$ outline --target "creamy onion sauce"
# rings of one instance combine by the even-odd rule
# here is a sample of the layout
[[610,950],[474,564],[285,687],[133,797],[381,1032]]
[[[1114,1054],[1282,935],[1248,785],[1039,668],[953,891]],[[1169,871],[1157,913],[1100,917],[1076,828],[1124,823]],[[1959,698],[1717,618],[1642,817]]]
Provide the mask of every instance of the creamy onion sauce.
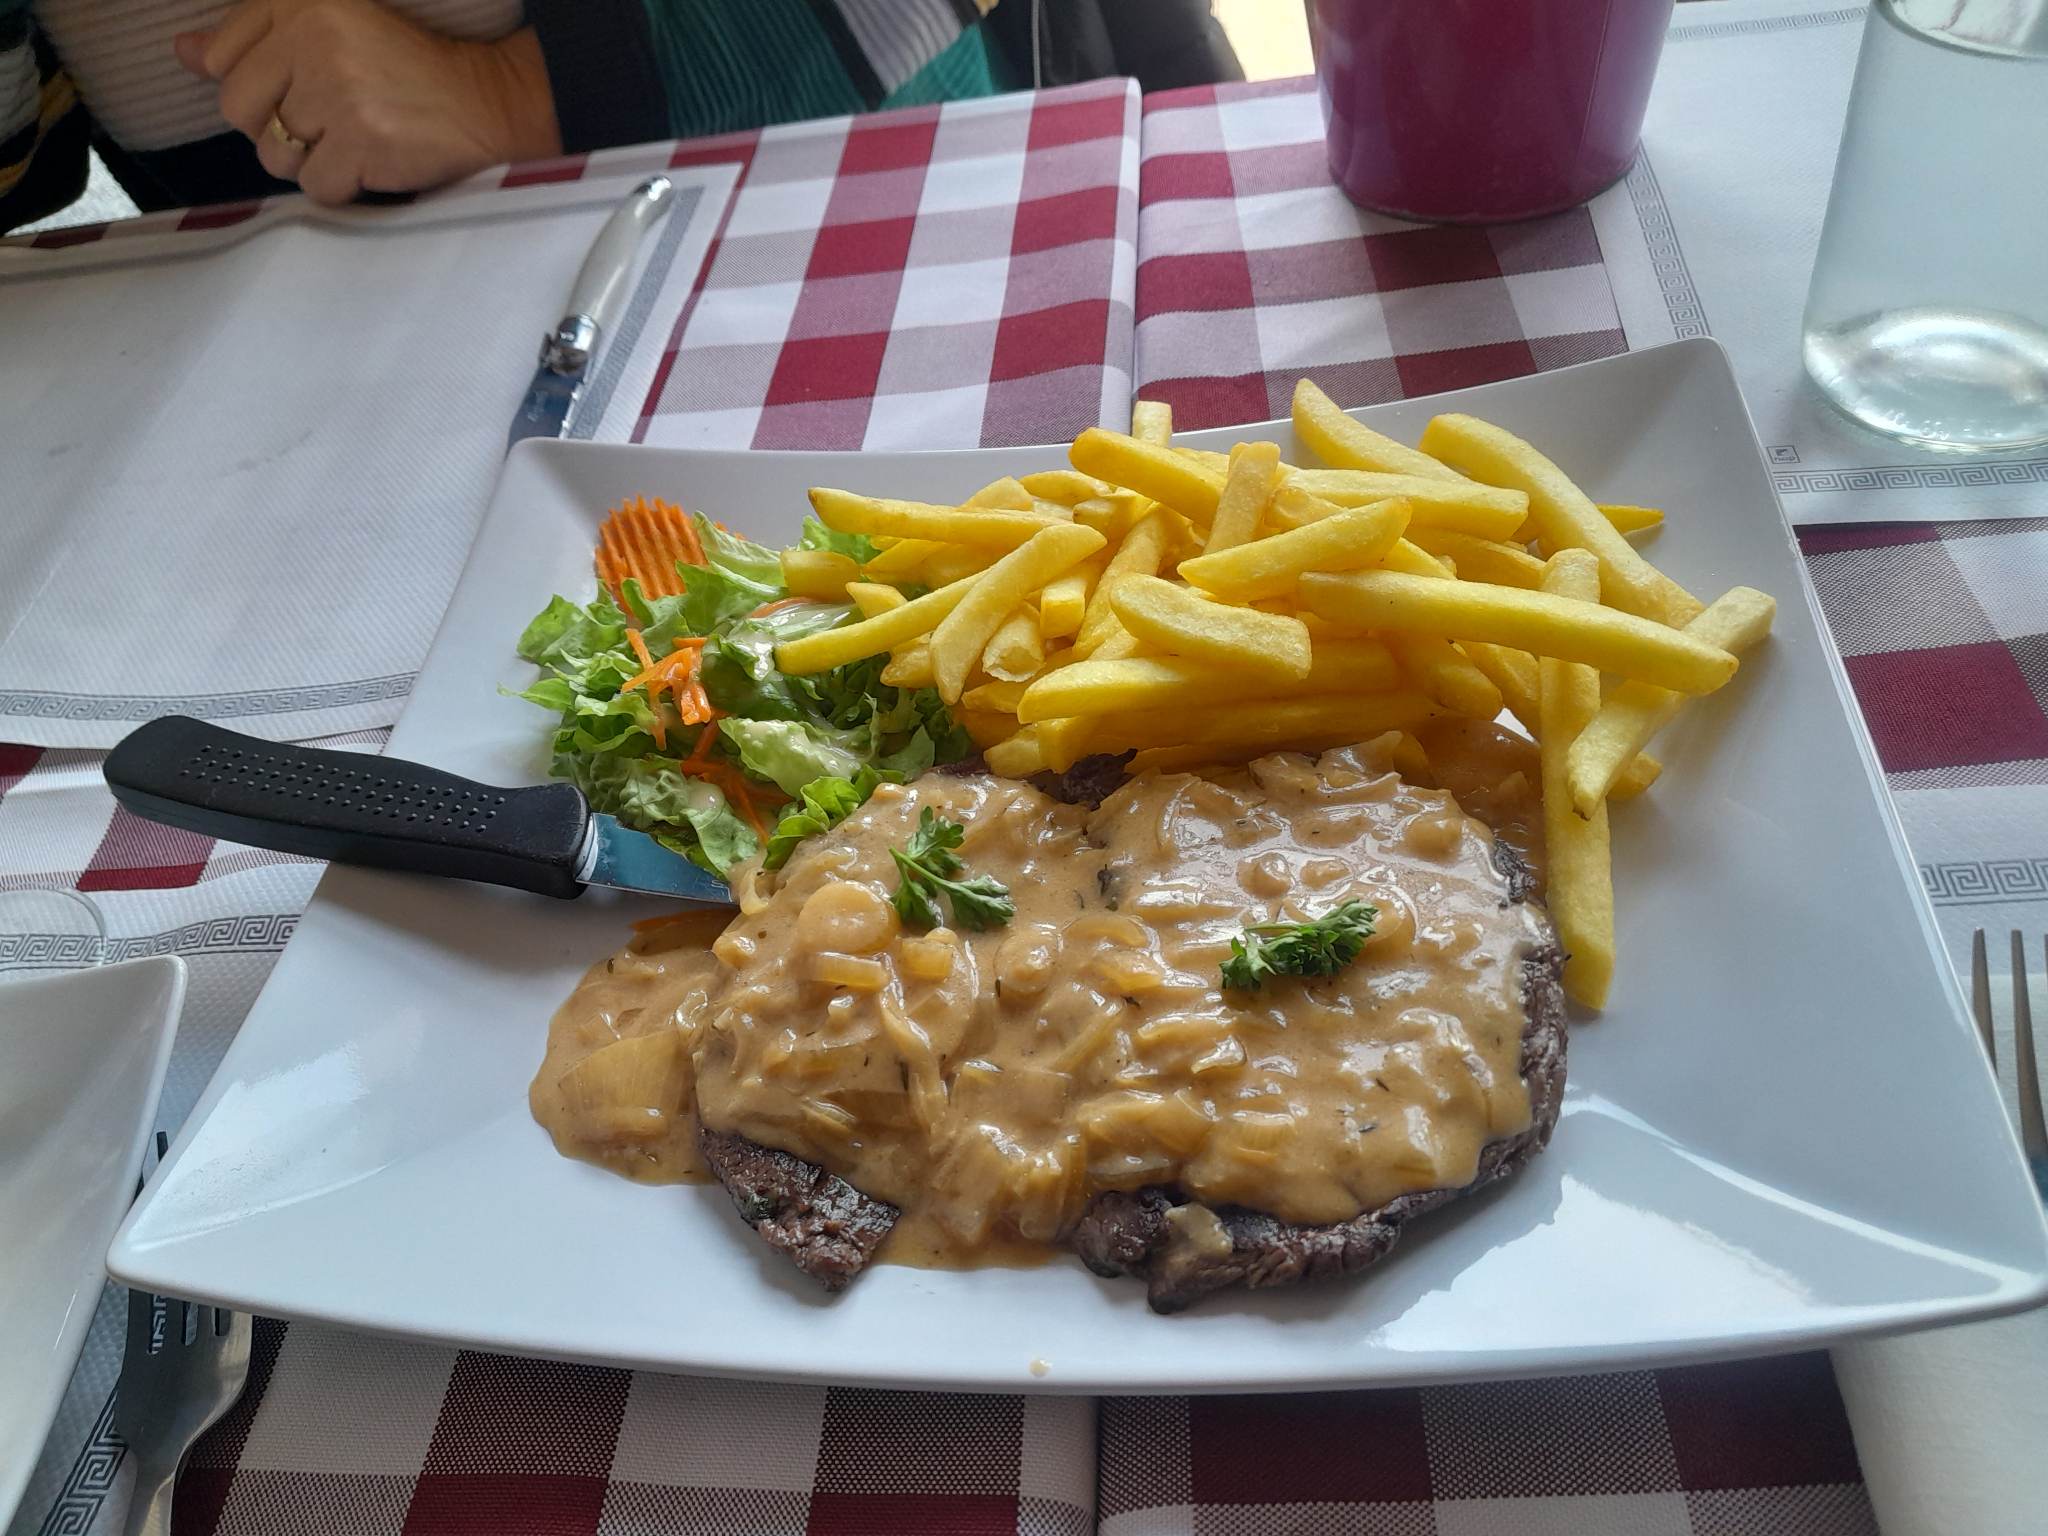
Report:
[[[1489,831],[1448,792],[1405,784],[1391,771],[1389,738],[1315,758],[1281,753],[1205,776],[1144,774],[1092,810],[1060,804],[1019,781],[929,775],[910,786],[885,786],[837,831],[803,845],[779,875],[735,872],[742,913],[678,920],[595,967],[555,1017],[530,1104],[562,1152],[650,1182],[701,1176],[695,1118],[819,1163],[905,1211],[886,1256],[922,1262],[995,1262],[1058,1241],[1098,1191],[1170,1183],[1209,1203],[1239,1203],[1302,1222],[1341,1221],[1403,1193],[1469,1183],[1483,1143],[1527,1128],[1530,1110],[1519,1072],[1522,958],[1551,938],[1539,908],[1506,907]],[[966,870],[1003,879],[1018,907],[1009,925],[986,932],[905,930],[889,901],[898,879],[889,850],[907,845],[923,806],[963,825]],[[1358,960],[1329,980],[1276,979],[1255,993],[1220,990],[1219,968],[1244,923],[1311,919],[1354,897],[1378,908],[1376,931]],[[1491,797],[1517,831],[1540,821],[1514,738],[1479,737],[1434,748],[1464,758],[1467,798]]]

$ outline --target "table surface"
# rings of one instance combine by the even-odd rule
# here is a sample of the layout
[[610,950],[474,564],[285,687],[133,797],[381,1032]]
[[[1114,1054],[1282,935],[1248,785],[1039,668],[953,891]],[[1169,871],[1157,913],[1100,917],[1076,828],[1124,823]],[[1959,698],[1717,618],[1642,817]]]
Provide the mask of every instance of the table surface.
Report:
[[[1828,1358],[1817,1355],[1585,1377],[1290,1397],[1079,1400],[880,1392],[666,1378],[405,1344],[261,1319],[251,1391],[193,1456],[178,1501],[178,1531],[1087,1531],[1612,1531],[1866,1533],[1876,1529]],[[1191,426],[1277,415],[1296,374],[1310,371],[1347,405],[1539,370],[1626,348],[1593,227],[1582,210],[1508,230],[1408,229],[1356,213],[1319,175],[1319,128],[1306,82],[1207,88],[1139,102],[1125,81],[1037,95],[610,153],[599,164],[737,162],[744,175],[699,289],[676,319],[633,435],[642,441],[852,448],[1057,440],[1126,415],[1134,380]],[[1934,898],[1953,928],[1996,901],[2048,898],[2048,859],[1988,857],[1969,835],[2048,780],[2048,516],[2005,521],[1812,529],[1801,541]],[[0,887],[59,883],[92,894],[108,913],[113,956],[178,951],[195,970],[165,1121],[188,1108],[289,934],[315,867],[135,821],[106,800],[94,752],[0,745]],[[89,1353],[14,1533],[107,1529],[117,1520],[128,1476],[109,1412],[114,1353]],[[27,935],[0,935],[0,969],[62,961]],[[580,160],[522,173],[572,181]],[[374,752],[382,729],[337,743]],[[96,1338],[122,1305],[110,1290]]]

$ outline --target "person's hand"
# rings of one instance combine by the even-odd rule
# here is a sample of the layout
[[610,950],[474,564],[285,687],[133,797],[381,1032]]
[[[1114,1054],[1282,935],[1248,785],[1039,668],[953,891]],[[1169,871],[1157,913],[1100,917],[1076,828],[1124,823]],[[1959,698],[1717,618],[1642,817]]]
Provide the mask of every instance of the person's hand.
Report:
[[560,138],[544,62],[531,27],[495,43],[461,43],[422,29],[370,0],[242,0],[213,31],[180,34],[174,42],[179,60],[190,72],[219,82],[221,115],[251,140],[266,171],[297,184],[317,202],[340,205],[364,190],[398,192],[436,187],[497,163],[560,154]]

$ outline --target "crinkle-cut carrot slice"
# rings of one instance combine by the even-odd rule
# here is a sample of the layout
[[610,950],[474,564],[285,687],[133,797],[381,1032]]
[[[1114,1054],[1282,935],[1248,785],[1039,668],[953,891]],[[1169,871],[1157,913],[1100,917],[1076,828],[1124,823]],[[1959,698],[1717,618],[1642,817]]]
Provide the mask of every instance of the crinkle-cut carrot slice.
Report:
[[594,562],[600,582],[611,590],[614,600],[623,606],[623,582],[629,578],[636,579],[647,598],[681,595],[683,588],[677,564],[704,565],[702,548],[692,518],[677,505],[640,496],[613,509],[601,525]]

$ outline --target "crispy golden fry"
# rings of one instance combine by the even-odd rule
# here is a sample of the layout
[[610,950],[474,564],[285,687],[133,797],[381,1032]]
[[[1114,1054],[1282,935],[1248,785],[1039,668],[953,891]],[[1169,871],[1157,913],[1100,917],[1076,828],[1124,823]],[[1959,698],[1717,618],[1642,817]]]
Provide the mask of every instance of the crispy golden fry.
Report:
[[924,560],[917,569],[916,575],[931,586],[942,586],[968,577],[988,568],[999,557],[1000,552],[991,548],[963,545],[942,545]]
[[1133,403],[1131,415],[1131,437],[1160,446],[1170,444],[1173,428],[1171,407],[1166,402],[1138,400]]
[[1227,474],[1230,455],[1226,452],[1183,445],[1174,445],[1174,451],[1198,464],[1215,470],[1220,473]]
[[1235,749],[1318,749],[1360,741],[1390,730],[1405,729],[1441,713],[1430,699],[1409,690],[1383,693],[1320,695],[1245,703],[1191,718],[1184,709],[1094,717],[1087,743],[1089,752],[1200,744]]
[[932,657],[928,638],[920,637],[896,649],[890,661],[879,675],[883,683],[900,688],[917,689],[931,686],[933,681]]
[[1408,537],[1418,547],[1441,558],[1455,561],[1463,579],[1539,591],[1545,563],[1519,546],[1434,527],[1411,525]]
[[1038,732],[1038,741],[1047,768],[1055,772],[1064,772],[1082,757],[1100,749],[1093,744],[1092,721],[1085,718],[1071,717],[1066,719],[1042,722],[1030,728]]
[[1039,738],[1039,726],[1025,727],[1003,740],[984,748],[984,759],[990,771],[996,775],[1012,778],[1027,778],[1046,769],[1048,765]]
[[1030,496],[1070,507],[1088,499],[1108,495],[1112,488],[1106,483],[1068,469],[1053,469],[1030,473],[1019,478],[1018,482]]
[[908,538],[900,538],[882,550],[862,568],[868,576],[905,579],[918,569],[926,559],[946,546],[938,541]]
[[1176,520],[1168,510],[1156,507],[1132,529],[1109,558],[1093,592],[1074,648],[1083,655],[1093,654],[1120,627],[1110,598],[1117,583],[1133,575],[1155,576],[1177,536]]
[[1454,713],[1490,721],[1500,714],[1503,704],[1502,691],[1451,642],[1430,635],[1388,635],[1386,643],[1403,671],[1418,689]]
[[965,708],[1003,714],[1010,717],[1010,729],[1006,735],[1014,732],[1017,722],[1015,718],[1018,705],[1030,685],[1026,682],[1004,681],[992,681],[969,689],[963,695],[961,702]]
[[878,534],[1004,550],[1018,546],[1055,520],[1031,511],[956,508],[864,496],[829,488],[813,488],[809,494],[814,511],[827,526],[843,532]]
[[830,551],[799,548],[783,550],[780,561],[784,583],[791,595],[833,601],[844,599],[849,582],[857,581],[861,574],[860,566],[848,556]]
[[1036,677],[1011,707],[1022,724],[1078,715],[1113,716],[1126,711],[1200,711],[1210,705],[1288,696],[1382,692],[1398,687],[1401,673],[1391,650],[1380,641],[1326,639],[1314,643],[1307,677],[1283,681],[1264,674],[1218,668],[1209,662],[1174,656],[1104,659],[1099,656]]
[[1116,660],[1127,659],[1149,653],[1150,648],[1127,630],[1112,616],[1113,628],[1109,635],[1086,659]]
[[982,654],[981,665],[990,677],[1000,682],[1022,683],[1036,674],[1044,663],[1044,642],[1035,608],[1028,600],[1022,603],[1003,620],[989,640]]
[[1241,602],[1280,596],[1293,590],[1304,571],[1358,570],[1379,562],[1401,537],[1408,521],[1408,503],[1400,499],[1344,510],[1293,529],[1181,562],[1177,569],[1182,578],[1221,597]]
[[1405,446],[1354,421],[1309,379],[1298,381],[1292,401],[1292,419],[1298,438],[1329,467],[1455,481],[1465,477],[1426,452]]
[[[1567,759],[1572,744],[1601,707],[1599,673],[1592,667],[1545,656],[1540,664],[1541,694],[1539,743],[1546,852],[1546,903],[1566,953],[1563,980],[1568,997],[1594,1009],[1604,1005],[1615,962],[1614,914],[1608,817],[1605,802],[1595,803],[1591,817],[1580,816],[1572,806],[1567,783]],[[1542,595],[1591,607],[1600,597],[1600,568],[1597,557],[1586,551],[1566,548],[1549,561]]]
[[1126,767],[1126,772],[1133,777],[1145,772],[1166,773],[1186,772],[1205,767],[1231,765],[1261,754],[1260,749],[1232,749],[1201,743],[1187,745],[1149,748],[1136,751]]
[[1284,678],[1306,677],[1311,665],[1311,650],[1307,628],[1297,619],[1214,602],[1161,578],[1133,575],[1118,584],[1111,596],[1116,615],[1132,635],[1169,653]]
[[[1526,493],[1462,480],[1439,480],[1421,476],[1372,473],[1367,471],[1298,469],[1286,477],[1285,487],[1335,506],[1360,505],[1397,496],[1410,500],[1414,526],[1449,529],[1491,539],[1508,539],[1525,522],[1529,508]],[[1275,522],[1286,522],[1293,508],[1282,494],[1276,498],[1272,516]]]
[[1136,523],[1152,511],[1156,504],[1131,492],[1116,490],[1105,496],[1093,498],[1074,505],[1072,520],[1094,528],[1113,543],[1120,541]]
[[954,719],[967,733],[977,747],[985,751],[1012,736],[1016,729],[1015,720],[1007,713],[966,707],[951,710]]
[[1223,486],[1223,476],[1178,455],[1169,448],[1092,427],[1075,439],[1069,457],[1077,469],[1171,507],[1206,527],[1212,521]]
[[1599,511],[1617,530],[1625,535],[1654,532],[1660,529],[1665,519],[1663,511],[1656,508],[1625,504],[1599,504]]
[[1039,597],[1039,618],[1041,634],[1048,641],[1077,635],[1085,617],[1088,600],[1106,562],[1106,557],[1096,555],[1048,584]]
[[784,672],[796,676],[824,670],[894,649],[931,631],[966,599],[974,583],[961,582],[933,591],[897,607],[851,624],[785,641],[776,650],[777,667]]
[[[1027,543],[1010,552],[972,580],[967,595],[952,607],[931,632],[934,684],[947,704],[959,700],[973,667],[1007,616],[1047,582],[1103,547],[1103,536],[1082,526],[1068,523],[1045,526]],[[885,615],[864,623],[885,623],[894,615]]]
[[905,605],[907,598],[895,587],[879,583],[851,582],[845,586],[845,597],[854,604],[864,618],[871,618],[879,614]]
[[981,488],[963,503],[964,507],[998,510],[1033,511],[1034,495],[1016,477],[1004,477]]
[[1261,441],[1239,445],[1231,454],[1224,487],[1204,545],[1204,551],[1215,554],[1258,538],[1260,524],[1281,472],[1278,445]]
[[1433,418],[1421,439],[1428,451],[1477,479],[1522,490],[1530,496],[1530,525],[1546,552],[1583,547],[1596,555],[1602,567],[1602,601],[1626,612],[1670,626],[1683,626],[1700,612],[1702,604],[1642,557],[1559,467],[1527,443],[1503,429],[1465,414],[1448,414]]
[[[1568,782],[1573,806],[1581,816],[1589,816],[1640,751],[1684,706],[1686,696],[1631,680],[1615,687],[1571,746],[1568,761]],[[1740,657],[1767,638],[1777,607],[1772,597],[1748,587],[1735,587],[1714,602],[1687,626],[1685,633]]]
[[[1540,732],[1540,668],[1537,659],[1525,651],[1468,640],[1460,644],[1460,650],[1500,689],[1505,706],[1534,740]],[[1607,795],[1610,802],[1633,798],[1653,783],[1662,772],[1662,764],[1645,752],[1629,763]]]
[[1381,558],[1380,565],[1385,569],[1417,576],[1448,580],[1455,578],[1455,572],[1448,563],[1422,549],[1404,536]]
[[1397,738],[1388,750],[1388,759],[1400,775],[1412,783],[1426,783],[1434,772],[1425,748],[1414,735],[1405,730],[1398,733]]
[[1473,582],[1451,582],[1388,571],[1364,571],[1338,574],[1308,573],[1299,588],[1309,609],[1368,629],[1428,634],[1448,639],[1488,641],[1591,666],[1689,693],[1709,693],[1733,676],[1737,660],[1725,651],[1647,619],[1542,593]]

